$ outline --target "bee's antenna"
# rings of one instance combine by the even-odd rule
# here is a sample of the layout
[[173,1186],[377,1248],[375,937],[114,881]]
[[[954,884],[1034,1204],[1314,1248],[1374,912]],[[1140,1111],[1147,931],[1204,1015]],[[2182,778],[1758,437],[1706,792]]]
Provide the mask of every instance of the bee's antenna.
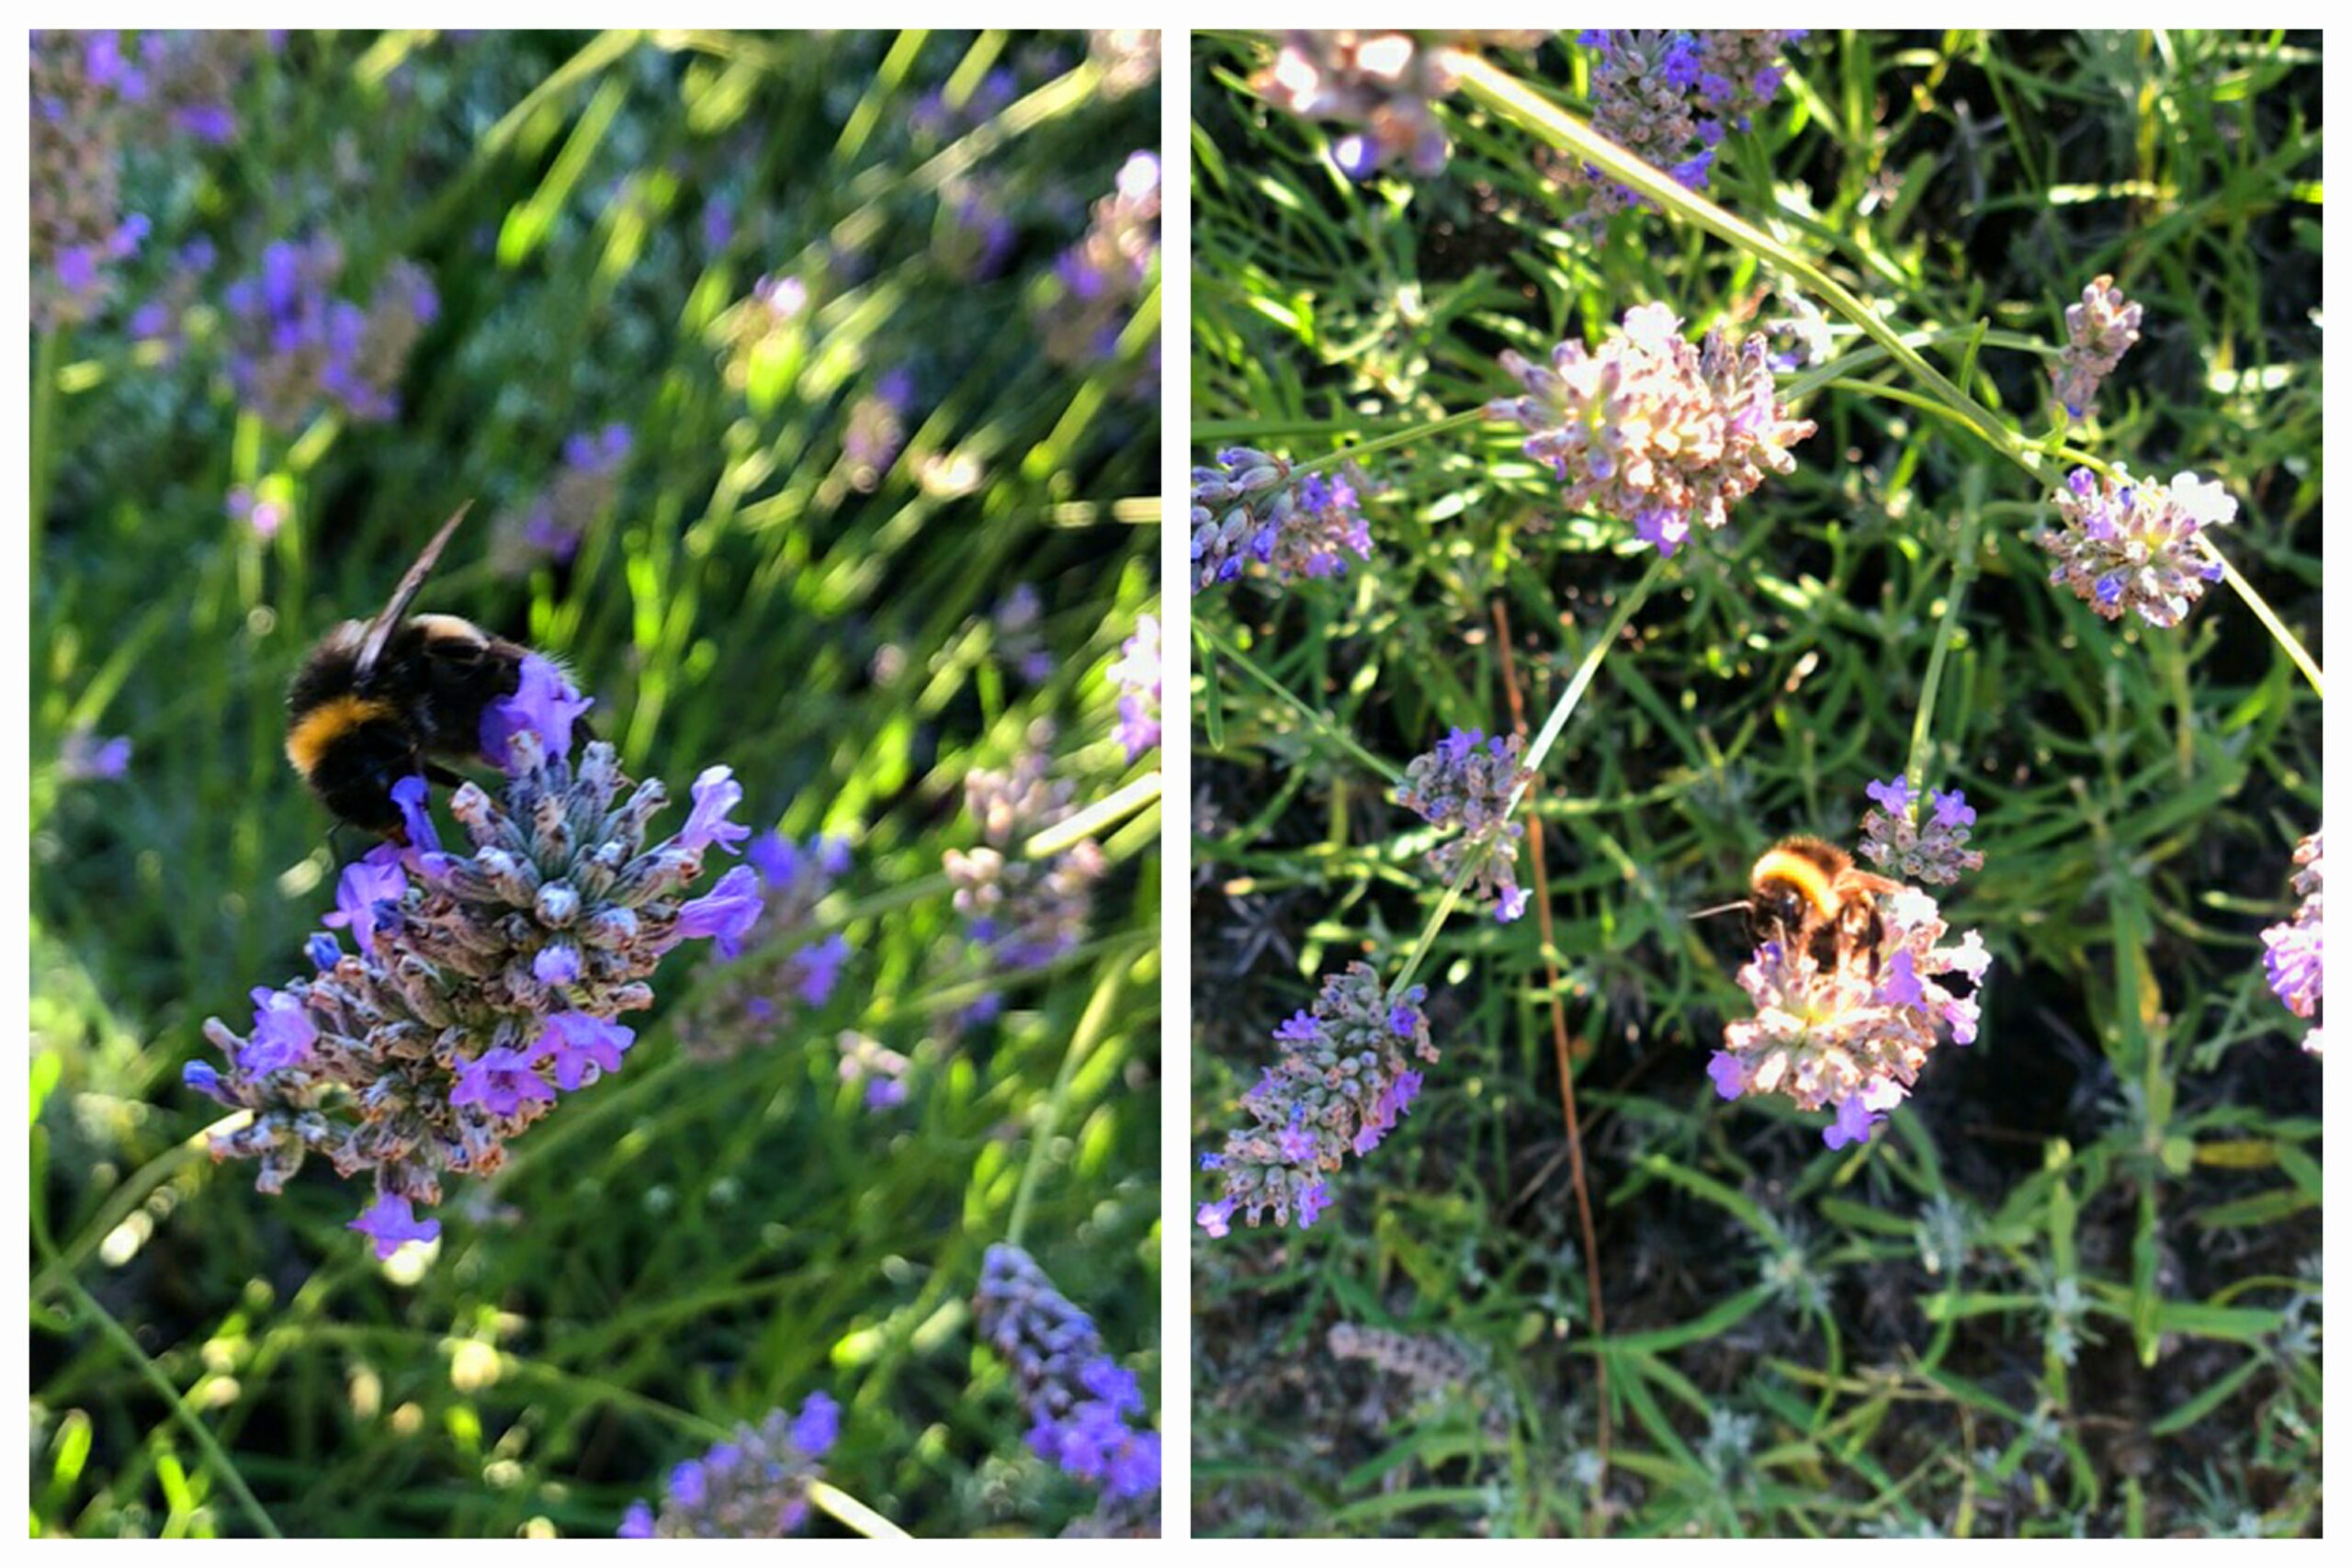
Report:
[[369,626],[356,662],[356,675],[362,680],[370,672],[411,603],[414,600],[447,542],[469,510],[471,500],[461,504],[430,541],[403,577],[388,604]]
[[1751,900],[1740,900],[1707,908],[1690,912],[1686,918],[1693,919],[1707,918],[1736,910],[1751,909]]

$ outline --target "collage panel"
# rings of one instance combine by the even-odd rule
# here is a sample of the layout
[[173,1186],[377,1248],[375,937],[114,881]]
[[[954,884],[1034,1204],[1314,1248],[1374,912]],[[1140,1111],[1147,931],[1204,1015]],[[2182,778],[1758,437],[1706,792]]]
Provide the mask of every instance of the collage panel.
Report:
[[1636,31],[1195,32],[1191,39],[1192,1529],[1199,1538],[2302,1536],[2321,1529],[2321,39],[2317,33]]
[[1159,35],[1147,31],[49,31],[30,35],[30,780],[29,1519],[36,1538],[1158,1536],[1160,1479]]

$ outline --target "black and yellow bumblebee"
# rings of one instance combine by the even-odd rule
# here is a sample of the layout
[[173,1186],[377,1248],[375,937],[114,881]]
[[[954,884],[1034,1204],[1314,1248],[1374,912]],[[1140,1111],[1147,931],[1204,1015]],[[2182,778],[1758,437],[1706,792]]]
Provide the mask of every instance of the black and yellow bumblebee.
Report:
[[483,712],[492,703],[516,693],[527,648],[491,635],[469,621],[446,615],[405,615],[469,508],[461,506],[426,546],[384,607],[372,620],[342,622],[308,652],[288,692],[287,756],[311,790],[336,818],[393,840],[402,838],[402,818],[390,795],[398,781],[421,774],[445,784],[462,781],[431,758],[479,759]]
[[1848,852],[1817,838],[1792,836],[1779,840],[1758,859],[1751,872],[1749,898],[1699,912],[1702,916],[1741,908],[1748,910],[1754,941],[1780,942],[1785,952],[1807,952],[1821,969],[1842,967],[1859,959],[1872,980],[1877,978],[1884,933],[1880,897],[1904,890],[1901,883],[1858,869]]

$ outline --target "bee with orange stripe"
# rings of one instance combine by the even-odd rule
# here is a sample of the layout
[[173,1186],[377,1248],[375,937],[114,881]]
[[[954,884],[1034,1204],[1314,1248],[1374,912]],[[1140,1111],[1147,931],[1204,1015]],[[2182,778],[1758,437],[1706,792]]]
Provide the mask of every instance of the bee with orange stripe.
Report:
[[356,827],[390,839],[401,838],[402,818],[390,793],[400,780],[420,774],[447,784],[462,781],[430,758],[478,759],[484,709],[518,690],[526,649],[451,615],[405,615],[467,510],[461,506],[426,546],[381,612],[369,621],[344,621],[310,650],[288,689],[287,757],[329,812]]
[[1902,891],[1903,884],[1858,869],[1846,851],[1815,838],[1794,836],[1780,840],[1758,858],[1751,873],[1749,899],[1699,912],[1703,916],[1743,908],[1749,911],[1755,941],[1780,942],[1785,952],[1807,952],[1821,969],[1842,968],[1859,959],[1873,982],[1877,977],[1884,931],[1879,897]]

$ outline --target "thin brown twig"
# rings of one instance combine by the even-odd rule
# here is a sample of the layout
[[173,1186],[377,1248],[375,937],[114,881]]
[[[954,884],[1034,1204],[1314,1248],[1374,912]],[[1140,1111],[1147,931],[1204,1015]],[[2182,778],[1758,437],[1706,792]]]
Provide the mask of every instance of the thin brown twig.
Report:
[[[1569,1043],[1554,937],[1554,921],[1545,865],[1543,820],[1532,810],[1526,817],[1540,939],[1542,944],[1572,1186],[1579,1219],[1594,1340],[1599,1474],[1593,1486],[1596,1502],[1604,1495],[1611,1440],[1604,1316],[1596,1235],[1586,1178]],[[1508,615],[1502,600],[1497,598],[1492,606],[1501,668],[1515,730],[1523,739],[1528,732],[1523,697],[1516,674]]]

